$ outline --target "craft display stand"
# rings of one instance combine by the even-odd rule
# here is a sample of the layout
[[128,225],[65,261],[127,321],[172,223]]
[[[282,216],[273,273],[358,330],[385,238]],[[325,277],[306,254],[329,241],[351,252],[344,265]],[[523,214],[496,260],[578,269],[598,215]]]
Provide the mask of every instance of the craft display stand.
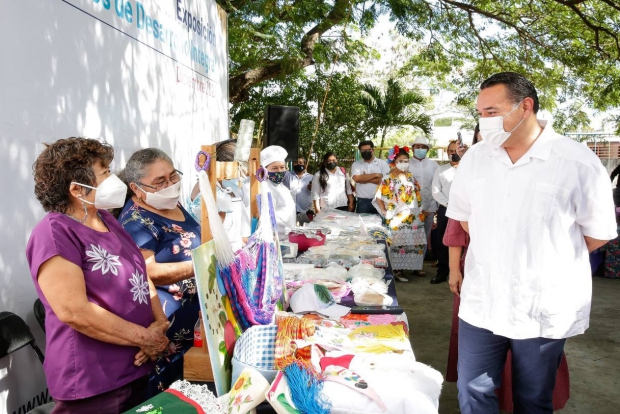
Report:
[[[184,354],[184,379],[189,381],[214,382],[213,372],[210,360],[204,327],[204,323],[200,323],[200,328],[203,346],[201,347],[192,347]],[[238,178],[238,162],[218,162],[216,159],[216,145],[201,146],[201,150],[210,156],[210,162],[208,174],[211,190],[215,199],[216,181],[218,177],[225,178]],[[256,200],[256,196],[259,191],[259,183],[256,177],[256,172],[260,165],[260,150],[257,148],[251,148],[250,153],[250,158],[248,164],[248,173],[250,177],[251,218],[258,218],[258,209]],[[208,213],[203,198],[201,208],[201,242],[204,243],[212,239],[212,235],[209,223]],[[207,161],[201,159],[201,164]]]

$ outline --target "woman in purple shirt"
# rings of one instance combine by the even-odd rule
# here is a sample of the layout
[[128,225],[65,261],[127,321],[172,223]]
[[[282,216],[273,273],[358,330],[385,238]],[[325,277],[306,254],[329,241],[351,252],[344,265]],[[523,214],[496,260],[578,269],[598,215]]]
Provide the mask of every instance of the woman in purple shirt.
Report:
[[156,290],[146,274],[146,264],[134,241],[106,209],[118,207],[124,202],[127,187],[108,169],[114,154],[111,146],[93,139],[67,138],[46,146],[33,165],[36,197],[48,213],[34,229],[29,240],[26,252],[34,284],[46,310],[47,355],[44,365],[49,390],[56,403],[53,413],[119,413],[143,402],[147,375],[157,357],[168,345],[165,333],[168,323],[159,303]]

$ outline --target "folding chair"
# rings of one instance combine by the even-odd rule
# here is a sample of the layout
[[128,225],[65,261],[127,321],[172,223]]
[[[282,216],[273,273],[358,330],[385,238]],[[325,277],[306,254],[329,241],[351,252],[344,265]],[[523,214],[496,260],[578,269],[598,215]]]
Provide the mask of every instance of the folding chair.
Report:
[[45,310],[44,306],[39,298],[38,297],[34,303],[34,315],[42,329],[44,333],[45,331]]
[[[42,364],[44,360],[44,355],[38,347],[29,327],[22,318],[10,312],[0,312],[0,359],[30,344]],[[49,403],[31,410],[28,414],[39,414],[50,413],[54,407],[54,403]]]

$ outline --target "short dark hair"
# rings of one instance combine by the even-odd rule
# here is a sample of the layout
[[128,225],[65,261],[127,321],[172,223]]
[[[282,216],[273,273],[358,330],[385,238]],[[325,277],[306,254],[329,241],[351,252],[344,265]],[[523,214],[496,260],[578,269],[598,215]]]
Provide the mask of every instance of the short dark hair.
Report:
[[228,139],[230,140],[221,141],[216,144],[216,155],[217,161],[228,162],[234,161],[234,157],[236,149],[237,141],[236,139]]
[[493,75],[480,84],[480,90],[500,84],[502,84],[506,86],[509,98],[514,105],[518,104],[526,98],[531,98],[534,102],[533,112],[537,113],[539,109],[539,99],[534,85],[525,77],[515,72],[502,72]]
[[371,148],[374,148],[374,143],[370,140],[364,140],[366,141],[362,141],[358,144],[358,148],[361,152],[361,147],[363,146],[370,145]]
[[472,142],[472,146],[476,144],[477,144],[478,140],[479,140],[478,137],[479,131],[480,133],[479,123],[477,123],[474,129],[473,137]]
[[[64,138],[50,144],[44,144],[45,148],[33,164],[33,172],[35,185],[34,192],[37,199],[41,204],[45,211],[51,211],[65,213],[70,205],[69,189],[72,182],[76,182],[87,185],[96,186],[96,178],[92,166],[98,161],[104,166],[108,167],[114,157],[113,147],[106,143],[98,140],[79,137]],[[91,189],[84,188],[86,194],[90,193]]]

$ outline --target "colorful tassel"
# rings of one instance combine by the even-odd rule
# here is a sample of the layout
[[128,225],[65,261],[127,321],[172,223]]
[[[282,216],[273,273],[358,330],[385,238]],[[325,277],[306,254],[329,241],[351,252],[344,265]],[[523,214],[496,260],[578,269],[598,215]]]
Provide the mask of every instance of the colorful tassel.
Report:
[[332,405],[322,392],[324,381],[322,375],[317,375],[311,364],[306,361],[297,360],[287,366],[283,371],[290,389],[293,402],[300,412],[304,414],[329,414]]

